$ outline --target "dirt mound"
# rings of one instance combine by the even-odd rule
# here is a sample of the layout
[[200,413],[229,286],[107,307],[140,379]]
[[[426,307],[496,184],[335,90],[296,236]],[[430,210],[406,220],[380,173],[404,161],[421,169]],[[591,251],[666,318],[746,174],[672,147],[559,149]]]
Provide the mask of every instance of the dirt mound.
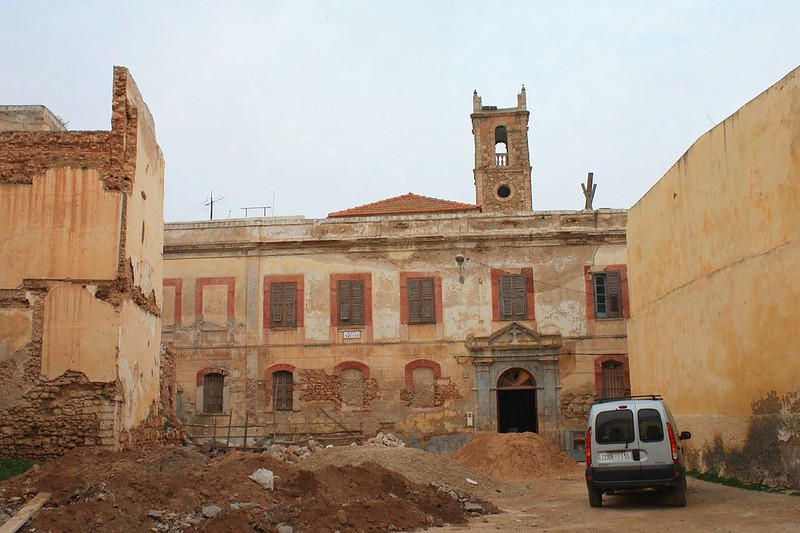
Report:
[[496,480],[509,481],[523,481],[545,477],[568,478],[573,479],[582,475],[582,468],[574,459],[562,452],[536,433],[482,433],[475,436],[468,443],[453,454],[452,460],[475,469]]
[[[499,496],[510,496],[523,494],[526,488],[516,485],[512,485],[493,479],[470,467],[459,463],[447,457],[412,448],[395,448],[351,446],[321,449],[296,465],[302,469],[315,470],[327,465],[357,465],[369,462],[378,464],[387,469],[402,475],[414,482],[424,485],[446,485],[460,491],[472,494],[487,501]],[[478,484],[469,483],[468,478]]]
[[[51,498],[22,531],[144,531],[275,531],[279,524],[292,525],[295,532],[371,531],[406,530],[464,522],[469,514],[454,491],[412,481],[397,472],[370,461],[361,464],[319,465],[312,469],[301,469],[264,454],[232,452],[212,459],[190,448],[160,447],[155,449],[114,452],[80,449],[0,484],[0,510],[11,516],[38,492],[52,492]],[[247,477],[261,467],[275,473],[275,491],[265,489]]]

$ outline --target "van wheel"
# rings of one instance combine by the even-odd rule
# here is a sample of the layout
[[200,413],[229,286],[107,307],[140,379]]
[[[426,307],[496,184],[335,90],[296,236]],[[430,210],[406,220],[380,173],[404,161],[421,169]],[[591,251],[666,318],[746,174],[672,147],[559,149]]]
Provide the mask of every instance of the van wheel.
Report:
[[602,507],[602,489],[593,489],[589,488],[588,491],[589,499],[589,503],[591,507]]
[[681,486],[677,487],[672,490],[672,503],[674,507],[684,507],[687,505],[686,496],[686,480],[684,476]]

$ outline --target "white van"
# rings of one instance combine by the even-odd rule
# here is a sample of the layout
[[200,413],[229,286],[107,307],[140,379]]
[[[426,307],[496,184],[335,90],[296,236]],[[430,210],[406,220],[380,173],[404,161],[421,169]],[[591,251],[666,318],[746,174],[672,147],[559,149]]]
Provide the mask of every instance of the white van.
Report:
[[586,479],[590,506],[598,507],[602,506],[602,495],[625,491],[652,489],[671,491],[673,506],[686,506],[686,479],[683,452],[679,442],[691,438],[691,433],[687,431],[679,433],[675,420],[660,396],[648,395],[595,401],[591,409],[586,438]]

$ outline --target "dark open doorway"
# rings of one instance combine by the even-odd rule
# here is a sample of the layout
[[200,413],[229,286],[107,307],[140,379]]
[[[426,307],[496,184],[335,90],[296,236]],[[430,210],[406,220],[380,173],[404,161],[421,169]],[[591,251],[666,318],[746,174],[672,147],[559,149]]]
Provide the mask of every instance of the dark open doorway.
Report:
[[498,380],[497,391],[497,408],[498,432],[503,433],[526,432],[538,432],[535,382],[531,374],[521,369],[510,369],[503,373]]

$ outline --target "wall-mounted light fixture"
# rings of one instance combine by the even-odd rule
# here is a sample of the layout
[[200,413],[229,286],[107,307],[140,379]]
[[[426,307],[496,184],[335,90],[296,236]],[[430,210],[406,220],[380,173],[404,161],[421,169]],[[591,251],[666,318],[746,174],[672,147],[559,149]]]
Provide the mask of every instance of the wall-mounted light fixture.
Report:
[[465,282],[465,278],[463,272],[463,266],[466,261],[467,260],[463,254],[459,253],[454,257],[456,262],[459,267],[459,283],[463,284]]

